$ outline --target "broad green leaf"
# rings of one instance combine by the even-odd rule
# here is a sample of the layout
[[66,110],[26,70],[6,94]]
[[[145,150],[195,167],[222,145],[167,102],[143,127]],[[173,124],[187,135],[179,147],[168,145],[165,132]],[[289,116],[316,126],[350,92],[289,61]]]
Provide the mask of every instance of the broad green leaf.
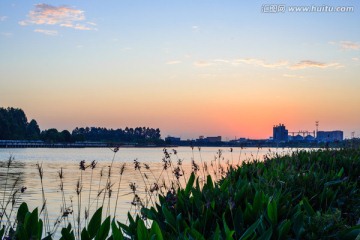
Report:
[[17,213],[17,218],[18,224],[23,224],[25,220],[25,216],[29,211],[27,204],[24,201],[20,206]]
[[209,176],[208,174],[207,179],[207,188],[208,186],[209,190],[213,190],[214,186],[213,188],[213,182],[210,174]]
[[91,239],[88,232],[85,227],[84,227],[81,233],[81,240],[90,240]]
[[[194,238],[192,239],[200,240],[205,240],[204,236],[195,229],[193,228],[192,227],[189,231],[190,235]],[[191,239],[193,238],[189,238]]]
[[150,231],[150,234],[152,238],[155,234],[156,238],[153,238],[159,240],[163,240],[163,236],[160,228],[157,222],[155,221],[153,221]]
[[127,225],[117,221],[117,222],[119,226],[125,233],[125,234],[130,235],[132,234],[132,232],[129,226]]
[[348,178],[342,178],[344,179],[335,180],[327,182],[324,184],[324,187],[328,187],[334,185],[339,184],[348,180]]
[[142,214],[148,218],[148,219],[155,220],[157,216],[156,213],[156,211],[152,206],[151,209],[143,208],[141,210]]
[[118,228],[116,224],[115,220],[114,218],[111,224],[111,228],[112,232],[113,240],[123,240],[124,238],[124,237],[120,229],[121,228]]
[[185,195],[187,198],[193,186],[195,179],[195,175],[196,174],[192,173],[189,179],[185,189]]
[[339,178],[343,175],[344,171],[344,168],[342,167],[337,174],[337,178],[338,176]]
[[145,240],[149,239],[147,227],[146,229],[144,222],[141,220],[137,222],[137,239],[140,240]]
[[252,236],[255,232],[255,231],[259,224],[261,220],[262,219],[259,219],[249,227],[240,238],[239,240],[245,240]]
[[91,219],[88,225],[87,230],[87,231],[89,234],[90,239],[94,238],[96,235],[99,229],[101,224],[102,212],[102,207],[100,207],[94,214]]
[[292,219],[292,228],[296,236],[296,239],[301,239],[301,236],[304,232],[304,213],[300,210],[298,210],[294,215]]
[[175,218],[172,214],[166,207],[167,206],[163,205],[162,209],[163,215],[164,213],[166,223],[170,225],[168,226],[171,226],[176,233],[176,222]]
[[315,211],[314,210],[307,199],[308,198],[305,198],[301,201],[306,211],[309,215],[309,216],[313,216],[315,215]]
[[236,232],[234,231],[229,229],[229,228],[226,222],[225,217],[225,213],[223,213],[222,218],[225,232],[226,238],[226,240],[231,240],[233,239],[232,235]]
[[5,231],[5,227],[3,224],[3,227],[0,231],[0,238],[1,240],[3,236]]
[[259,191],[256,191],[253,203],[253,209],[254,213],[257,213],[258,214],[261,209],[261,207],[263,203],[262,200],[263,202],[263,193]]
[[[69,231],[71,230],[68,228],[62,228],[61,232],[62,238],[61,236],[60,240],[75,240],[75,237],[73,231]],[[70,223],[69,226],[71,226]]]
[[106,239],[107,235],[108,236],[110,228],[110,217],[109,215],[101,225],[99,229],[99,230],[96,235],[95,240],[101,240]]
[[277,203],[274,199],[272,200],[268,203],[267,212],[268,216],[270,220],[273,225],[276,225],[278,220]]
[[338,234],[339,238],[339,239],[348,240],[352,239],[356,239],[360,233],[360,225],[356,225],[356,226],[350,228],[343,231]]
[[221,234],[220,228],[218,222],[214,233],[213,236],[213,238],[211,239],[216,240],[221,240],[222,239]]
[[273,228],[271,227],[263,233],[258,239],[259,240],[270,240],[273,234]]
[[291,225],[291,221],[287,219],[283,221],[282,221],[278,227],[277,229],[278,233],[278,239],[285,239],[287,238],[287,234],[289,233]]
[[30,214],[25,217],[25,221],[24,226],[27,233],[30,238],[34,239],[38,239],[38,208],[35,208],[31,214]]
[[43,224],[43,222],[40,218],[37,225],[37,231],[38,239],[40,240],[42,236]]

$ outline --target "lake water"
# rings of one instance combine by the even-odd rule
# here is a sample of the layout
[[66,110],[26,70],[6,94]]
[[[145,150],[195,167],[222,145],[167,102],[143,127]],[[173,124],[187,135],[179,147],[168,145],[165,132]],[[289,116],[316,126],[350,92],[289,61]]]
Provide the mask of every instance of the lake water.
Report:
[[[0,209],[3,209],[10,198],[6,213],[9,218],[16,215],[16,209],[21,202],[26,202],[31,210],[37,207],[41,209],[43,204],[42,185],[46,201],[46,209],[41,214],[47,213],[49,221],[47,225],[50,231],[55,231],[56,225],[59,229],[70,222],[73,226],[77,224],[76,219],[80,210],[81,227],[85,224],[84,219],[85,209],[90,209],[90,217],[99,206],[104,205],[103,210],[104,215],[115,216],[117,220],[126,223],[128,211],[134,216],[139,210],[141,205],[150,206],[154,203],[158,192],[167,192],[172,183],[184,185],[192,170],[192,158],[199,167],[197,174],[200,178],[207,173],[211,174],[215,179],[220,177],[221,165],[224,170],[231,164],[236,165],[246,160],[261,159],[267,154],[286,154],[293,151],[292,149],[246,148],[220,148],[208,147],[200,148],[180,147],[175,149],[176,153],[171,148],[167,150],[167,162],[172,162],[165,171],[163,159],[165,155],[162,148],[121,148],[115,153],[110,149],[98,148],[62,149],[58,148],[46,149],[42,148],[30,149],[0,149]],[[178,182],[172,171],[178,167],[185,176],[180,176]],[[11,211],[12,197],[15,190],[20,190],[15,196],[14,211]],[[43,186],[41,181],[37,164],[42,165],[43,173]],[[84,159],[86,170],[80,170],[79,163]],[[135,169],[134,162],[135,158],[140,162],[140,169]],[[88,167],[94,159],[98,163],[94,168]],[[66,209],[73,212],[66,217],[62,218]],[[6,168],[10,157],[14,158],[9,168]],[[123,174],[119,174],[124,163],[126,164]],[[62,168],[63,178],[59,179],[59,173]],[[155,183],[161,188],[156,192]],[[2,225],[7,221],[4,215]],[[136,189],[129,188],[135,183]],[[26,187],[25,191],[21,193],[22,187]],[[202,168],[203,164],[207,165],[207,169]],[[183,165],[177,164],[180,159]],[[111,164],[111,175],[108,177]],[[64,184],[61,192],[60,184]],[[110,187],[106,189],[107,182]],[[143,164],[148,164],[148,168]],[[56,224],[59,219],[60,223]]]

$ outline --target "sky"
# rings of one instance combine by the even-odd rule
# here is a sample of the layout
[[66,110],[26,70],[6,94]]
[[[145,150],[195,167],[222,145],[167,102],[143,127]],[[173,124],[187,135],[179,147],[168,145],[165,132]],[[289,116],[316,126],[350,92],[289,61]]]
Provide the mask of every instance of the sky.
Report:
[[[183,139],[194,139],[200,136],[222,136],[224,140],[239,138],[269,138],[272,134],[272,128],[275,124],[284,123],[289,131],[315,130],[315,121],[319,121],[319,130],[344,130],[344,137],[360,136],[360,3],[356,1],[321,1],[293,0],[274,2],[270,6],[267,1],[211,0],[179,0],[54,1],[19,1],[1,0],[0,5],[0,106],[22,108],[30,119],[36,119],[41,129],[56,128],[61,130],[84,126],[119,128],[143,126],[161,129],[162,137],[177,136]],[[298,12],[294,12],[294,7],[299,7]]]

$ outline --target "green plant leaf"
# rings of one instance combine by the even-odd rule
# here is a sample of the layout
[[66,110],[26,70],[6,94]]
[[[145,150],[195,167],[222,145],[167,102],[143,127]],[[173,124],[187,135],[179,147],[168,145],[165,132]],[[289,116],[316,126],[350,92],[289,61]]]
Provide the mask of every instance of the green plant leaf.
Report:
[[344,179],[335,180],[327,182],[324,184],[324,187],[328,187],[334,185],[339,184],[348,180],[348,178],[342,178]]
[[221,240],[222,239],[221,234],[220,228],[218,222],[214,233],[213,236],[213,238],[211,239],[216,240]]
[[111,225],[113,240],[123,240],[124,238],[124,237],[119,227],[117,227],[115,220],[116,219],[113,219]]
[[259,240],[270,240],[273,234],[273,228],[271,227],[263,233],[258,239]]
[[20,206],[17,213],[17,219],[16,217],[18,224],[23,224],[25,220],[25,216],[29,211],[27,204],[24,201]]
[[160,228],[157,222],[155,221],[153,221],[150,231],[150,234],[152,238],[154,237],[152,236],[157,236],[154,239],[161,240],[163,240],[163,236]]
[[0,231],[0,238],[1,240],[5,232],[5,227],[3,224],[3,227]]
[[304,198],[301,202],[302,202],[302,204],[304,207],[306,211],[309,215],[309,216],[313,216],[315,215],[315,211],[314,210],[307,199],[308,198]]
[[208,174],[207,179],[207,188],[208,186],[209,190],[213,190],[214,186],[213,187],[213,182],[210,174],[209,176]]
[[129,235],[133,235],[131,234],[135,231],[132,231],[129,226],[124,224],[120,222],[117,222],[119,226],[125,233],[125,234]]
[[149,239],[148,231],[146,227],[145,226],[144,222],[141,220],[137,222],[137,239],[140,240],[145,240]]
[[273,198],[268,204],[267,209],[267,213],[270,220],[273,225],[276,225],[278,220],[277,203]]
[[226,222],[225,217],[225,213],[223,213],[222,217],[224,229],[225,230],[226,240],[231,240],[233,239],[232,235],[236,232],[234,231],[229,229],[229,228]]
[[343,175],[344,171],[344,168],[342,167],[337,174],[338,179],[339,178]]
[[292,219],[292,229],[294,232],[296,236],[296,239],[301,239],[301,235],[303,234],[304,230],[304,213],[300,210],[298,210],[294,215]]
[[175,218],[172,214],[166,207],[164,204],[162,207],[162,211],[165,217],[165,222],[176,232],[177,232],[176,229],[176,222]]
[[195,175],[193,172],[190,177],[186,186],[184,194],[186,195],[184,196],[188,196],[193,186],[195,179]]
[[75,240],[75,237],[73,231],[71,231],[71,224],[69,224],[67,228],[62,228],[61,232],[62,238],[61,236],[60,240]]
[[360,233],[360,225],[357,225],[355,226],[340,232],[338,235],[339,237],[339,239],[347,240],[356,239]]
[[194,238],[190,238],[190,239],[205,240],[204,236],[195,229],[193,228],[192,227],[189,231],[190,235]]
[[109,215],[101,225],[99,229],[99,230],[96,235],[95,240],[101,240],[106,239],[107,235],[108,236],[110,228],[110,217]]
[[42,236],[43,226],[43,222],[40,218],[37,225],[37,235],[39,240],[40,240]]
[[33,239],[38,239],[38,208],[35,208],[31,214],[27,214],[25,218],[24,226],[28,236]]
[[91,239],[89,234],[85,227],[84,227],[82,231],[81,232],[81,240],[90,240]]
[[286,239],[291,227],[291,221],[287,219],[283,221],[282,221],[278,227],[277,228],[278,234],[278,238],[279,240],[284,239]]
[[255,231],[257,228],[261,220],[262,219],[259,219],[249,227],[240,238],[239,240],[245,240],[252,236],[255,232]]
[[94,238],[96,235],[99,229],[101,224],[102,212],[102,207],[100,207],[94,214],[91,219],[88,225],[87,230],[87,231],[89,234],[90,239]]
[[156,211],[152,206],[151,209],[145,208],[143,208],[141,209],[142,215],[151,220],[155,220],[157,216]]

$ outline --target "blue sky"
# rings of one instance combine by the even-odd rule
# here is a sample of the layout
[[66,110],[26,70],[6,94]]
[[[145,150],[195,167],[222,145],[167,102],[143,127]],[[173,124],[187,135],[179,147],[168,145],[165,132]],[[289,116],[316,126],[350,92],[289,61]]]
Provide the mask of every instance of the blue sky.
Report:
[[[358,1],[287,1],[275,3],[286,5],[285,13],[262,13],[262,7],[268,3],[264,1],[128,1],[0,1],[0,104],[5,107],[10,106],[23,108],[29,117],[37,120],[42,128],[53,127],[70,130],[77,126],[102,126],[109,127],[144,126],[159,127],[165,136],[169,134],[189,138],[214,135],[264,138],[270,136],[272,125],[281,122],[286,124],[290,130],[314,130],[314,121],[319,120],[322,130],[341,129],[348,137],[353,130],[359,134],[360,113],[358,109],[360,84],[358,80],[360,76],[360,18]],[[354,7],[352,12],[289,12],[287,7],[294,6],[344,6]]]

